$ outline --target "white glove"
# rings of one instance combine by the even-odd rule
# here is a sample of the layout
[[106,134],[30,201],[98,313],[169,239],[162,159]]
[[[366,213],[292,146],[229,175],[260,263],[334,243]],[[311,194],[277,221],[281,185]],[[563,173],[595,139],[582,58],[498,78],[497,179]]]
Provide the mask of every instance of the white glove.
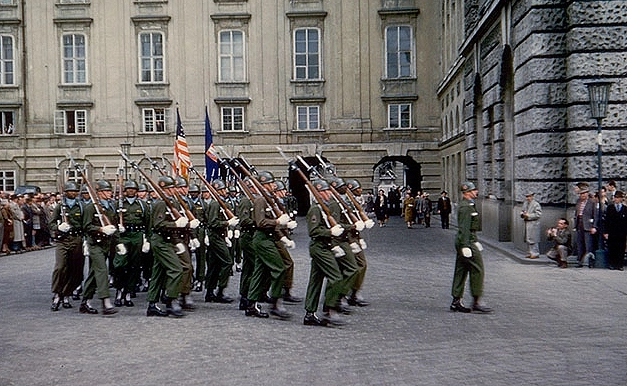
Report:
[[117,228],[113,225],[107,225],[105,226],[100,228],[100,231],[108,236],[112,235],[116,232]]
[[362,249],[363,250],[367,249],[367,245],[365,240],[361,238],[359,239],[359,243]]
[[472,256],[472,252],[470,248],[466,247],[465,247],[460,251],[462,251],[462,255],[467,258],[473,257]]
[[175,246],[176,254],[178,255],[183,254],[186,250],[185,246],[184,244],[179,242]]
[[90,256],[88,244],[86,240],[84,240],[82,244],[83,250],[83,254],[85,257],[89,257]]
[[142,249],[141,249],[143,253],[148,253],[150,250],[150,244],[147,240],[144,234],[143,237]]
[[71,225],[70,224],[66,222],[62,222],[58,227],[58,230],[62,232],[67,232],[71,229]]
[[295,247],[295,242],[287,237],[288,236],[283,236],[280,240],[287,248],[294,249]]
[[227,237],[228,239],[232,239],[234,235],[233,230],[229,229],[227,231]]
[[341,225],[337,224],[335,226],[331,228],[331,234],[336,237],[341,235],[344,231],[344,229]]
[[125,255],[127,254],[127,250],[124,244],[122,243],[120,243],[116,245],[116,252],[120,255]]
[[183,217],[178,218],[175,222],[176,226],[180,228],[185,228],[189,221],[186,217],[181,216]]
[[235,229],[233,232],[233,237],[237,239],[241,237],[240,236],[241,234],[239,229]]
[[226,246],[229,248],[233,247],[232,246],[232,243],[230,239],[227,237],[225,237]]
[[365,221],[365,226],[368,230],[369,229],[373,227],[375,223],[372,219],[369,219]]
[[227,221],[228,225],[228,226],[233,227],[239,224],[239,218],[236,216],[234,216]]
[[284,225],[288,224],[288,223],[291,219],[288,215],[284,213],[285,214],[283,214],[277,218],[277,221],[279,225]]
[[291,230],[295,229],[297,226],[298,225],[296,221],[292,220],[287,223],[287,228]]
[[125,232],[125,228],[124,225],[120,224],[118,226],[119,233],[123,233]]
[[209,246],[210,244],[208,235],[205,235],[204,240],[203,240],[206,246]]
[[354,224],[357,231],[362,231],[365,227],[365,223],[362,221],[356,221]]
[[190,228],[194,229],[198,227],[200,225],[200,221],[199,220],[195,218],[196,219],[191,220],[189,223]]
[[354,242],[349,245],[353,253],[358,253],[362,251],[361,247],[360,246],[357,242]]
[[483,251],[484,248],[483,247],[481,243],[479,242],[475,242],[475,245],[478,250],[479,251]]
[[343,249],[339,246],[334,246],[331,250],[336,258],[339,258],[345,256],[345,253]]
[[200,241],[196,238],[194,238],[190,240],[189,244],[190,250],[194,251],[198,248],[200,247]]

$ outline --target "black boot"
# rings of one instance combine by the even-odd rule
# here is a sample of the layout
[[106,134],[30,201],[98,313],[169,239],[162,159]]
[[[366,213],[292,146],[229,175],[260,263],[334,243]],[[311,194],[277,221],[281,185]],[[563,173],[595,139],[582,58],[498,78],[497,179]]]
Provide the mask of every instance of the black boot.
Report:
[[179,318],[184,316],[182,309],[177,299],[173,298],[168,298],[167,302],[166,303],[166,310],[168,315],[171,315],[176,318]]
[[87,300],[88,299],[83,299],[80,305],[79,310],[80,313],[94,314],[98,314],[98,311],[94,308],[90,306]]
[[167,317],[168,313],[165,311],[159,308],[154,302],[150,302],[146,312],[147,316],[154,316]]
[[467,307],[464,306],[460,298],[455,297],[457,298],[454,298],[450,306],[450,310],[455,312],[470,313],[471,309]]

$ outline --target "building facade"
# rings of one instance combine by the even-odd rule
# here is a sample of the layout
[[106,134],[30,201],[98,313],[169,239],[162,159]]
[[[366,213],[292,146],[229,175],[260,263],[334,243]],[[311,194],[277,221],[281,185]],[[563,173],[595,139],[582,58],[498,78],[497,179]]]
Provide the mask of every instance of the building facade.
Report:
[[121,163],[118,151],[124,147],[137,162],[145,155],[172,159],[177,109],[181,117],[194,166],[204,168],[205,138],[205,111],[211,119],[214,145],[223,147],[229,155],[245,157],[251,164],[287,178],[287,165],[276,149],[278,145],[290,156],[320,154],[335,165],[340,176],[359,178],[367,189],[379,184],[377,167],[391,163],[398,169],[398,186],[410,182],[416,189],[440,190],[440,107],[435,97],[439,79],[440,4],[430,0],[182,0],[0,0],[0,107],[3,131],[0,140],[2,191],[24,184],[38,185],[44,190],[54,190],[63,178],[74,178],[75,172],[68,160],[69,154],[94,177],[112,178]]
[[[584,180],[596,189],[599,169],[604,181],[614,179],[622,189],[627,187],[626,99],[627,71],[627,1],[557,0],[443,0],[441,5],[443,41],[442,79],[438,88],[443,136],[440,147],[444,179],[450,187],[457,186],[463,178],[477,183],[482,197],[481,202],[485,234],[495,239],[523,244],[524,225],[518,214],[526,193],[533,192],[544,208],[543,223],[545,227],[553,226],[557,218],[563,216],[572,219],[571,205],[576,201],[573,184]],[[599,81],[611,82],[607,115],[603,121],[603,135],[598,137],[596,120],[592,119],[587,84]],[[599,142],[603,150],[602,163],[597,162]]]

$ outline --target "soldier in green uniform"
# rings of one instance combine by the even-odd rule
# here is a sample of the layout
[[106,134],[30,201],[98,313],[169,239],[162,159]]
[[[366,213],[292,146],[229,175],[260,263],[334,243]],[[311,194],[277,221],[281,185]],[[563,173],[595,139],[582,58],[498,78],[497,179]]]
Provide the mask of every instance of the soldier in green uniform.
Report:
[[[349,240],[351,243],[355,242],[359,243],[359,251],[355,255],[355,259],[358,267],[358,271],[354,280],[352,288],[348,297],[348,305],[363,307],[370,305],[370,303],[362,298],[359,293],[362,287],[367,269],[367,262],[364,250],[367,246],[359,230],[355,229],[349,232]],[[355,179],[348,179],[346,183],[345,187],[340,187],[338,191],[344,198],[345,194],[344,189],[350,189],[357,199],[362,196],[362,189],[360,183]],[[359,217],[358,209],[353,205],[351,200],[347,198],[346,202],[351,207]],[[370,219],[371,226],[375,224]],[[363,225],[368,228],[368,223]]]
[[206,278],[207,264],[207,243],[205,243],[207,219],[207,205],[200,195],[200,187],[196,184],[191,184],[189,188],[190,204],[190,208],[195,217],[201,222],[196,229],[196,236],[199,241],[199,244],[194,251],[196,263],[195,276],[195,280],[193,290],[196,292],[203,292],[203,284]]
[[[270,300],[271,305],[270,314],[281,319],[289,319],[292,315],[283,307],[281,297],[285,274],[285,266],[275,243],[277,226],[287,224],[291,219],[286,213],[276,219],[264,196],[258,196],[253,203],[253,216],[256,228],[253,238],[253,245],[256,255],[256,259],[249,292],[250,305],[245,312],[246,316],[266,317],[270,316],[259,309],[257,302],[262,299],[267,287],[267,280],[270,280]],[[258,173],[258,180],[270,195],[276,188],[274,177],[270,172],[262,171]]]
[[[112,259],[112,247],[116,242],[118,228],[114,225],[104,223],[97,210],[96,205],[93,201],[85,207],[83,219],[83,230],[86,235],[87,244],[89,252],[89,272],[84,284],[83,299],[79,310],[81,313],[98,314],[97,310],[91,306],[90,302],[97,290],[97,295],[102,301],[102,311],[104,315],[111,315],[117,312],[110,300],[107,259]],[[112,193],[112,186],[107,180],[97,180],[96,185],[97,195],[94,199],[98,200],[104,216],[110,221],[115,218],[116,211],[111,201]],[[123,245],[117,249],[121,254],[125,253]]]
[[[196,309],[191,294],[194,274],[191,256],[191,249],[197,249],[200,245],[196,230],[201,222],[196,217],[188,218],[189,222],[187,227],[177,230],[177,232],[173,232],[172,236],[175,240],[175,244],[181,245],[184,247],[177,250],[177,254],[180,260],[183,271],[183,275],[181,280],[180,297],[180,304],[184,310],[192,311]],[[192,205],[189,199],[188,192],[188,185],[187,181],[184,177],[180,176],[175,179],[176,190],[183,204],[177,199],[173,204],[181,213],[187,213],[187,210],[192,211]]]
[[[177,254],[184,246],[178,245],[178,241],[173,235],[186,227],[189,221],[184,215],[176,219],[164,200],[158,199],[154,203],[151,215],[152,231],[150,241],[151,249],[153,253],[154,262],[147,297],[148,304],[147,316],[169,316],[180,317],[184,315],[178,300],[183,272],[181,262]],[[173,205],[173,189],[175,189],[175,180],[169,176],[160,176],[157,183],[162,190]],[[161,310],[156,304],[162,288],[165,288],[166,306],[166,311]]]
[[152,266],[154,261],[149,241],[151,236],[152,228],[151,219],[152,207],[155,200],[150,193],[154,193],[152,187],[145,183],[139,183],[138,197],[144,204],[147,212],[148,222],[146,231],[144,234],[144,241],[142,245],[142,250],[140,256],[140,271],[138,274],[137,281],[140,285],[140,292],[147,292],[152,270]]
[[55,264],[52,276],[52,291],[54,295],[51,307],[51,311],[58,311],[61,301],[63,308],[72,308],[69,298],[72,293],[82,282],[85,258],[82,252],[83,230],[82,231],[83,213],[82,204],[77,198],[79,190],[78,185],[72,181],[67,181],[64,186],[64,198],[55,208],[48,224],[50,231],[58,235],[55,254]]
[[[338,224],[332,228],[328,222],[327,216],[318,205],[313,204],[308,211],[306,218],[310,240],[309,249],[311,260],[310,274],[307,289],[305,303],[306,314],[303,321],[303,325],[323,326],[329,324],[339,326],[344,324],[343,320],[339,317],[335,308],[337,304],[344,285],[342,273],[336,256],[342,254],[341,247],[332,245],[332,240],[344,233],[344,228]],[[324,180],[318,179],[311,182],[315,189],[320,193],[325,205],[330,203],[331,198],[330,185]],[[325,277],[327,281],[325,292],[324,311],[322,319],[318,318],[316,314]]]
[[118,226],[120,232],[119,243],[124,244],[127,254],[121,254],[117,251],[113,261],[114,269],[114,285],[117,290],[114,305],[118,307],[123,305],[129,307],[134,306],[131,295],[135,290],[139,270],[140,258],[145,241],[145,233],[149,225],[149,211],[146,204],[137,198],[137,192],[139,187],[136,181],[132,180],[127,180],[124,184],[124,188],[123,193],[124,197],[121,201],[122,206],[117,208],[119,220],[121,217],[121,222]]
[[[207,232],[209,240],[208,263],[208,269],[206,281],[206,289],[205,302],[230,303],[234,300],[231,297],[224,295],[224,291],[228,284],[232,272],[233,260],[226,241],[228,229],[237,225],[239,220],[235,215],[233,218],[227,219],[223,210],[220,204],[216,199],[212,199],[207,210]],[[210,183],[223,200],[226,196],[227,192],[226,183],[220,179],[216,179]],[[217,286],[218,290],[217,293],[213,293]]]
[[[480,218],[474,202],[478,195],[478,190],[472,182],[463,182],[461,188],[463,197],[458,207],[458,229],[455,244],[457,254],[452,287],[453,300],[450,306],[451,311],[467,313],[474,311],[485,313],[493,312],[491,308],[482,304],[481,299],[483,292],[484,268],[481,253],[483,249],[477,238],[476,233],[480,228]],[[464,307],[462,300],[466,279],[469,275],[470,279],[470,292],[474,299],[472,308]]]
[[[240,277],[240,286],[239,290],[240,294],[239,310],[246,310],[249,306],[248,296],[249,292],[251,279],[255,264],[256,257],[256,253],[253,247],[252,243],[254,232],[256,228],[253,216],[253,201],[245,196],[240,200],[235,213],[240,220],[239,225],[241,231],[240,240],[242,248],[242,269]],[[258,196],[259,193],[251,182],[248,177],[244,182],[253,196]]]

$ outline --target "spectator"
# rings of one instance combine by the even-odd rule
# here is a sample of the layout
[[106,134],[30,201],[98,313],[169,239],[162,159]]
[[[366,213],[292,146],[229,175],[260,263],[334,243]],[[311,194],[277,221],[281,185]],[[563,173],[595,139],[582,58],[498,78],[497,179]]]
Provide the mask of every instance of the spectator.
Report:
[[374,210],[380,227],[384,227],[387,220],[388,214],[388,200],[385,194],[384,190],[380,189],[374,203]]
[[560,217],[555,228],[549,228],[547,231],[547,239],[554,242],[553,247],[547,253],[548,258],[557,262],[559,268],[568,268],[567,258],[570,253],[570,247],[572,243],[571,233],[568,227],[569,225],[568,220]]
[[621,191],[616,191],[614,195],[613,204],[609,205],[606,212],[603,229],[603,238],[607,241],[608,263],[609,269],[623,271],[627,232],[627,207],[623,205],[624,193]]
[[407,189],[405,193],[405,197],[403,203],[403,207],[404,217],[407,227],[411,229],[416,215],[415,198],[411,194],[411,190]]
[[523,204],[520,216],[524,221],[525,229],[525,241],[528,246],[527,258],[534,259],[539,258],[540,253],[539,249],[540,235],[540,224],[539,220],[542,213],[542,209],[539,203],[534,198],[534,193],[532,192],[526,194],[526,199]]
[[450,199],[447,195],[447,191],[442,191],[441,196],[438,200],[437,207],[437,211],[440,215],[442,229],[449,229],[449,217],[452,210],[452,207]]
[[597,235],[599,220],[599,214],[596,202],[590,197],[589,186],[586,182],[582,182],[576,185],[579,196],[579,198],[575,205],[575,228],[577,232],[578,268],[582,268],[587,257],[589,267],[592,267],[594,259],[594,252],[595,239]]
[[23,252],[25,247],[24,228],[24,214],[21,208],[22,203],[23,204],[24,200],[23,196],[14,194],[10,196],[9,209],[11,213],[11,222],[13,226],[12,233],[12,242],[10,248],[12,250],[19,253]]

